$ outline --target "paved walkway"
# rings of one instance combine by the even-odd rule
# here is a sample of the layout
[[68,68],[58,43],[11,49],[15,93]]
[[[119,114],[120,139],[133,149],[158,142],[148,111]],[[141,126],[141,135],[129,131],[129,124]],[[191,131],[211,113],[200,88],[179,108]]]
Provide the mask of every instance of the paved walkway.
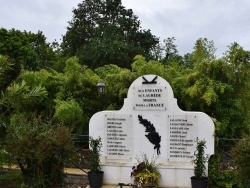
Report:
[[[85,173],[89,171],[88,169],[84,169],[84,171],[81,170],[76,168],[65,168],[65,173],[75,175],[88,175]],[[3,168],[8,169],[19,169],[18,166],[14,165],[10,166],[4,165]],[[102,188],[119,188],[119,186],[117,185],[103,185]],[[90,188],[89,185],[85,188]]]
[[[84,170],[83,172],[82,170],[75,168],[65,168],[65,173],[75,175],[86,175],[86,173],[84,171],[89,172],[87,171],[89,171],[88,169],[84,169]],[[118,185],[103,185],[102,188],[120,188],[120,186]],[[90,188],[89,185],[85,188]]]
[[65,170],[65,173],[70,174],[82,175],[86,175],[86,172],[90,171],[87,169],[79,170],[81,169],[73,168],[65,168],[64,172]]
[[[84,171],[76,168],[65,168],[65,173],[71,174],[82,175],[86,175],[86,172],[90,171],[88,169],[84,169]],[[13,165],[7,166],[9,165],[3,165],[3,168],[6,169],[13,169],[20,170],[20,169],[17,165]]]

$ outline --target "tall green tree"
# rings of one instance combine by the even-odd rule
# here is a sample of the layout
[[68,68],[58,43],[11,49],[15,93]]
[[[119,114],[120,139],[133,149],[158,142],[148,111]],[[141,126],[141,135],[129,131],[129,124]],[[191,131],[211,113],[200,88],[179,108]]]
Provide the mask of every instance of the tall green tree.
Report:
[[5,83],[2,85],[5,87],[9,85],[20,73],[20,69],[30,70],[35,71],[33,70],[38,70],[42,68],[48,68],[58,60],[58,54],[55,53],[51,45],[46,42],[46,38],[40,30],[37,34],[25,31],[23,33],[22,31],[13,29],[9,30],[0,27],[0,54],[7,57],[9,61],[12,65],[12,69],[8,69],[5,73]]
[[46,42],[46,38],[43,34],[42,31],[38,31],[36,34],[31,32],[16,30],[15,29],[7,30],[1,27],[0,32],[0,39],[1,37],[0,46],[0,54],[8,56],[12,62],[16,64],[17,67],[21,67],[27,70],[38,70],[42,68],[47,68],[53,64],[57,59],[56,52],[55,54],[53,50],[52,45]]
[[214,45],[214,42],[209,40],[206,38],[199,38],[196,42],[193,49],[192,56],[191,58],[193,62],[193,66],[196,66],[196,68],[200,67],[198,65],[203,63],[205,62],[209,62],[213,60],[215,60],[216,56],[215,55],[216,49]]
[[10,61],[8,57],[9,56],[5,56],[0,54],[0,91],[6,90],[5,89],[8,84],[8,81],[6,81],[6,78],[8,74],[9,70],[11,70],[13,65]]
[[[249,133],[250,129],[249,124],[250,126],[250,111],[249,107],[250,103],[250,51],[247,51],[242,48],[238,43],[235,42],[228,46],[228,50],[227,50],[223,59],[229,67],[228,76],[229,74],[230,78],[228,81],[233,87],[233,90],[231,94],[232,99],[234,99],[235,103],[230,103],[234,105],[228,109],[229,112],[232,113],[232,117],[236,117],[234,119],[235,124],[241,129],[244,130]],[[234,113],[231,112],[232,109],[235,109]]]
[[164,44],[163,49],[164,49],[165,57],[164,56],[163,61],[164,63],[179,62],[179,63],[182,62],[182,58],[178,53],[177,47],[174,43],[175,39],[173,36],[172,38],[168,37],[168,38],[163,40]]
[[151,34],[150,30],[145,30],[141,29],[140,22],[131,9],[125,9],[122,5],[121,0],[85,0],[79,4],[77,8],[73,9],[73,17],[67,28],[67,32],[63,37],[63,41],[61,47],[64,55],[68,57],[76,55],[80,59],[80,64],[84,64],[92,68],[97,68],[97,67],[109,64],[114,64],[124,68],[130,68],[130,65],[135,55],[140,54],[148,58],[150,50],[158,44],[158,38]]
[[249,52],[245,50],[237,44],[233,44],[225,54],[224,57],[217,59],[214,54],[215,50],[213,42],[206,39],[198,39],[189,60],[192,62],[192,70],[189,65],[183,69],[175,69],[175,71],[179,72],[176,77],[172,78],[173,87],[178,99],[178,103],[183,107],[183,110],[202,111],[208,114],[215,120],[216,126],[216,134],[220,137],[241,137],[242,133],[248,131],[249,119],[249,109],[248,104],[250,91],[249,86],[250,81],[249,78]]

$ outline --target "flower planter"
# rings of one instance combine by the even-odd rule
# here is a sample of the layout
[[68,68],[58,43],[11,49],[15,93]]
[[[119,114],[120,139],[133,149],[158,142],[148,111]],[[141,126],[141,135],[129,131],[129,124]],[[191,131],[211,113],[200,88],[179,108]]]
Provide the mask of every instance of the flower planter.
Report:
[[192,178],[191,176],[191,182],[192,188],[207,188],[208,186],[208,178],[207,177],[203,177],[203,178],[198,180],[194,175]]
[[103,177],[104,173],[103,171],[99,171],[101,172],[97,174],[95,173],[88,172],[89,187],[90,186],[92,188],[98,188],[102,187],[103,181]]

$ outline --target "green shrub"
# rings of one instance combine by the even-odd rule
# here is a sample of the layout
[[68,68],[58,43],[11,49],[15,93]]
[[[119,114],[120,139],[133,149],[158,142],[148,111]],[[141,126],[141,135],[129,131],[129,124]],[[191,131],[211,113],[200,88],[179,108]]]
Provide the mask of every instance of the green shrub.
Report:
[[212,155],[209,160],[208,169],[209,183],[210,187],[216,187],[231,188],[236,187],[238,186],[238,182],[236,176],[235,170],[233,168],[227,169],[223,169],[225,170],[220,169],[221,157],[217,154],[214,155]]
[[55,112],[55,118],[61,123],[68,126],[72,129],[74,133],[80,133],[83,122],[83,111],[79,104],[74,100],[72,99],[73,100],[65,101],[56,100],[57,104]]
[[49,121],[46,122],[40,118],[36,117],[29,118],[29,119],[19,114],[12,117],[11,120],[10,126],[8,127],[6,141],[6,150],[13,158],[19,166],[27,184],[28,184],[32,187],[38,187],[36,188],[54,186],[62,183],[64,179],[64,164],[66,160],[70,157],[73,149],[73,145],[71,136],[70,132],[68,128],[64,126],[53,124]]
[[237,177],[240,183],[240,187],[245,188],[249,188],[250,186],[250,167],[249,163],[250,159],[250,135],[246,135],[243,137],[245,138],[238,142],[238,143],[234,150],[235,162],[237,169],[236,174],[237,172]]
[[218,177],[217,185],[222,187],[229,188],[238,187],[238,182],[235,174],[235,170],[233,169],[227,169],[229,170],[225,170],[221,171],[219,176]]
[[208,169],[209,185],[211,186],[215,186],[219,185],[217,184],[218,178],[219,177],[221,172],[220,171],[220,160],[221,162],[219,155],[215,154],[211,156],[208,163]]

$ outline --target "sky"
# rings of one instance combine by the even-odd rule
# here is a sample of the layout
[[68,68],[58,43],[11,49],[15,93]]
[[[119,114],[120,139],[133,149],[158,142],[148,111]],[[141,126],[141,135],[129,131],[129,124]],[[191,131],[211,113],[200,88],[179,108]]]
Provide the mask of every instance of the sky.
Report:
[[[222,56],[233,42],[236,42],[246,50],[250,51],[250,0],[122,0],[123,6],[127,9],[131,9],[141,22],[142,29],[150,29],[152,34],[160,38],[161,41],[170,37],[174,37],[180,55],[192,52],[195,42],[200,38],[206,38],[214,43],[216,50],[216,56]],[[26,30],[35,33],[41,30],[49,42],[56,40],[60,43],[63,35],[65,35],[67,26],[73,15],[72,11],[83,0],[0,0],[0,26],[8,30],[13,28],[22,31]]]

